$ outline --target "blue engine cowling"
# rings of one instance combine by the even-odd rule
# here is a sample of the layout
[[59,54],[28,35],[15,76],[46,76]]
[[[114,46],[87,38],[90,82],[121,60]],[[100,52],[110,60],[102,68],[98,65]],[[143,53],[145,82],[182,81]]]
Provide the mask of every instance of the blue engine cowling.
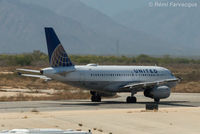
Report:
[[160,87],[156,87],[152,89],[146,89],[144,92],[144,96],[147,97],[155,99],[161,99],[168,98],[170,96],[171,90],[168,86],[158,86]]

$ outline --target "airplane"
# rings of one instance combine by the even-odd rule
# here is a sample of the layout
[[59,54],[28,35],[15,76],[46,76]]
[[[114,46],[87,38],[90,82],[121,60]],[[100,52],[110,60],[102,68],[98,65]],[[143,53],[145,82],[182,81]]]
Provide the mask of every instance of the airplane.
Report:
[[165,68],[157,66],[127,66],[105,65],[99,65],[91,63],[86,65],[74,65],[67,54],[63,47],[54,30],[52,27],[45,27],[46,42],[47,44],[49,60],[50,67],[39,70],[21,69],[16,69],[19,71],[35,73],[39,73],[36,75],[32,74],[28,74],[19,72],[20,75],[28,77],[34,77],[43,79],[47,81],[50,80],[55,80],[88,90],[90,91],[91,97],[91,102],[101,102],[101,98],[104,96],[113,96],[121,92],[129,92],[132,94],[126,98],[126,103],[136,103],[137,99],[134,95],[138,92],[143,92],[145,97],[148,97],[154,99],[154,102],[159,103],[160,99],[164,99],[169,97],[171,92],[171,88],[175,87],[180,80],[180,79],[175,77],[171,72],[171,71]]

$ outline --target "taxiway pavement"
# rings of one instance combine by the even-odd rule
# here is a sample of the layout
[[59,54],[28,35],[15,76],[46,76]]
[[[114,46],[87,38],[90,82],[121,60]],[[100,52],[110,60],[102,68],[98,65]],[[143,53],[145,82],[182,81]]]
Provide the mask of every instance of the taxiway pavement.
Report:
[[[153,101],[153,100],[149,98],[144,97],[142,93],[140,93],[136,94],[137,100],[138,102],[134,104],[127,104],[125,101],[127,96],[131,95],[127,93],[121,93],[118,98],[106,99],[102,99],[102,102],[92,102],[89,100],[74,100],[54,101],[28,101],[8,102],[0,102],[0,112],[12,112],[29,111],[32,109],[36,109],[40,111],[53,111],[74,110],[87,110],[106,109],[128,109],[141,108],[145,108],[145,104],[154,102]],[[163,99],[159,104],[159,108],[184,107],[199,107],[200,105],[200,93],[172,93],[170,97],[167,99]]]

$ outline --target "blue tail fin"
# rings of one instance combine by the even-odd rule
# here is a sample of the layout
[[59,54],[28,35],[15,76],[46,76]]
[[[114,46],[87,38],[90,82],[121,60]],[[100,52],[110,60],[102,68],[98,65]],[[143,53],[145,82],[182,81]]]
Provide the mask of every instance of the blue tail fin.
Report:
[[65,51],[58,38],[53,28],[49,27],[45,27],[45,32],[47,45],[49,58],[49,62],[52,68],[53,67],[62,67],[73,66],[73,64]]

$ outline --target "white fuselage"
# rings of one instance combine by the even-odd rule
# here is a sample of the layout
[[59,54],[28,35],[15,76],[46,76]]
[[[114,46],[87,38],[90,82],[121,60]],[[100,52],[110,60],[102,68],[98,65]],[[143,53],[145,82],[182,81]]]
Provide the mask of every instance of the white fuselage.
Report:
[[[47,68],[43,69],[44,75],[53,79],[66,83],[68,83],[74,86],[83,87],[90,90],[108,91],[113,92],[124,92],[120,90],[119,89],[119,88],[129,83],[148,82],[149,82],[174,78],[176,77],[167,69],[162,67],[154,66],[101,66],[93,64],[87,64],[89,65],[81,66],[64,67],[58,68]],[[176,86],[173,84],[167,86],[171,87]],[[59,73],[63,71],[66,71],[63,73]],[[126,92],[130,92],[128,91],[123,91]]]

